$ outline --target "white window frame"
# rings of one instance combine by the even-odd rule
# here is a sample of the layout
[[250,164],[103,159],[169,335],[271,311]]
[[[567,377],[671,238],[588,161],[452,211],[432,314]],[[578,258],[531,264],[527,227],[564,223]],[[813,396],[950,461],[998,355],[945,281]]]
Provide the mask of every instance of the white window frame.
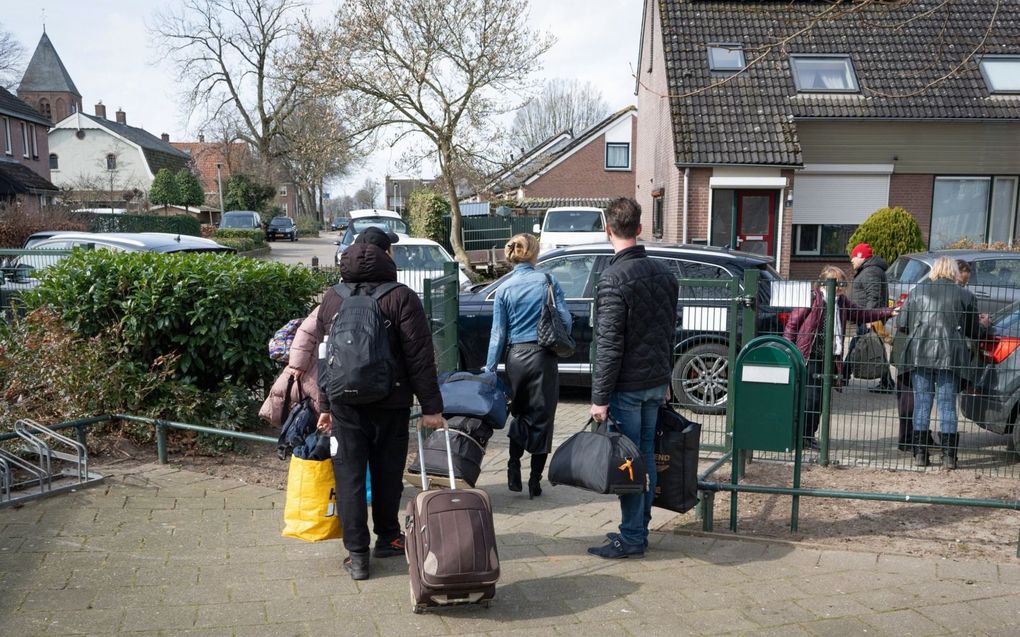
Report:
[[280,204],[280,206],[282,211],[286,216],[288,213],[288,203],[284,202]]
[[[737,43],[710,43],[707,48],[707,54],[710,73],[729,74],[737,73],[746,69],[746,58],[742,46]],[[740,65],[736,68],[716,66],[713,62],[713,50],[716,49],[740,53]]]
[[32,154],[32,159],[39,159],[38,151],[38,147],[37,128],[35,124],[31,124],[30,127],[31,140]]
[[[793,255],[798,256],[816,256],[820,255],[821,234],[820,224],[795,224],[795,235],[793,249]],[[801,250],[801,232],[804,226],[813,226],[818,229],[816,237],[814,250]]]
[[[849,54],[791,54],[789,58],[791,73],[798,93],[848,93],[853,94],[860,93],[860,86],[852,59]],[[826,60],[840,60],[844,61],[849,74],[848,76],[851,81],[851,86],[847,88],[826,88],[802,87],[800,83],[800,75],[797,68],[798,61],[823,61]]]
[[978,58],[978,65],[983,79],[990,94],[1001,95],[1020,95],[1020,85],[1016,88],[1000,89],[996,89],[993,84],[992,80],[985,67],[985,62],[1012,62],[1017,68],[1016,72],[1020,75],[1020,56],[1012,55],[985,55]]
[[279,193],[278,191],[279,196],[284,196],[284,197],[288,196],[288,189],[286,185],[284,185],[279,188]]
[[20,126],[22,140],[23,146],[23,158],[30,158],[30,147],[28,127],[25,122],[19,122]]
[[[50,171],[59,171],[59,156],[55,153],[50,153],[48,159],[48,163]],[[56,164],[55,168],[53,164]]]
[[[629,171],[631,168],[631,146],[630,142],[605,142],[605,170],[610,171]],[[610,147],[622,147],[620,146],[626,147],[626,153],[627,159],[626,166],[609,166],[609,151]]]
[[9,155],[13,155],[13,145],[11,137],[11,133],[10,120],[8,117],[4,117],[3,120],[4,125],[5,141],[5,154]]

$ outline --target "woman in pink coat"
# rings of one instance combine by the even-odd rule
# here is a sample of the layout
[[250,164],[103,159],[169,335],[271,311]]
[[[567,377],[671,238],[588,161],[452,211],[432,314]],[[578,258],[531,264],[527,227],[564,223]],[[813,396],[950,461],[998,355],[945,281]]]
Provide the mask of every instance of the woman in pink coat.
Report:
[[318,344],[315,333],[319,307],[316,307],[298,328],[289,351],[289,362],[277,378],[259,412],[259,417],[277,427],[281,426],[285,418],[284,405],[289,380],[292,376],[295,381],[292,386],[288,404],[293,405],[300,401],[299,385],[304,397],[310,397],[312,410],[317,412],[319,393],[317,382],[317,356]]

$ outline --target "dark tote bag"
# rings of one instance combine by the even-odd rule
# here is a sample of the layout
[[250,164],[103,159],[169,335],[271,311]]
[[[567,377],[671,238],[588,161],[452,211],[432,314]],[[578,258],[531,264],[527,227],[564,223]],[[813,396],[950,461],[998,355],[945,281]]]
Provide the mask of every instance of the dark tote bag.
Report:
[[655,449],[657,480],[655,491],[654,506],[682,513],[686,512],[698,504],[697,491],[697,477],[699,453],[700,424],[691,422],[668,405],[664,405],[659,408],[655,439]]
[[866,334],[856,337],[856,344],[847,361],[850,366],[852,375],[858,379],[869,380],[881,378],[887,366],[884,343],[879,335],[873,330],[869,330]]
[[548,475],[551,485],[563,484],[602,494],[622,495],[644,493],[647,489],[648,481],[645,462],[636,444],[621,433],[609,431],[605,422],[594,431],[587,430],[594,420],[590,420],[584,430],[573,435],[557,448],[551,460]]
[[317,416],[312,406],[312,399],[304,395],[300,382],[297,382],[299,401],[290,407],[291,390],[296,380],[294,376],[290,374],[284,400],[284,409],[285,417],[278,440],[277,455],[279,459],[286,460],[291,454],[294,448],[304,444],[308,435],[314,432],[316,428]]
[[539,321],[537,326],[538,344],[552,351],[558,356],[564,359],[571,356],[575,353],[576,343],[570,333],[569,327],[564,324],[557,310],[555,297],[550,276],[546,273],[546,298],[543,304]]

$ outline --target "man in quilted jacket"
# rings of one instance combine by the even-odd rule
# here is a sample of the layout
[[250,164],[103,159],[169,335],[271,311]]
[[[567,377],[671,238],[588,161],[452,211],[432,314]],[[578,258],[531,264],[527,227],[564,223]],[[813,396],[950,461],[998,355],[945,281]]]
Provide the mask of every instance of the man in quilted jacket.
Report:
[[636,241],[642,230],[640,206],[632,198],[617,198],[607,209],[607,233],[616,253],[599,279],[597,294],[596,356],[592,384],[591,416],[600,423],[610,416],[619,430],[639,447],[649,470],[649,487],[645,494],[620,495],[622,518],[618,533],[608,533],[608,543],[587,549],[589,553],[607,559],[643,557],[646,549],[655,483],[654,439],[658,409],[668,397],[668,385],[671,375],[679,290],[676,278],[664,264],[647,256],[645,248]]

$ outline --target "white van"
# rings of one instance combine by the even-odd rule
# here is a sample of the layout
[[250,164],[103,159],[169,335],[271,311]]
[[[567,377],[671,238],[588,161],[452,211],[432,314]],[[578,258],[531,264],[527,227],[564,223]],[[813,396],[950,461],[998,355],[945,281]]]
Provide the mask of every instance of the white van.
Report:
[[607,242],[608,240],[605,230],[605,217],[603,209],[592,207],[556,207],[547,210],[542,224],[535,224],[533,231],[540,236],[540,255],[560,247],[574,245]]

